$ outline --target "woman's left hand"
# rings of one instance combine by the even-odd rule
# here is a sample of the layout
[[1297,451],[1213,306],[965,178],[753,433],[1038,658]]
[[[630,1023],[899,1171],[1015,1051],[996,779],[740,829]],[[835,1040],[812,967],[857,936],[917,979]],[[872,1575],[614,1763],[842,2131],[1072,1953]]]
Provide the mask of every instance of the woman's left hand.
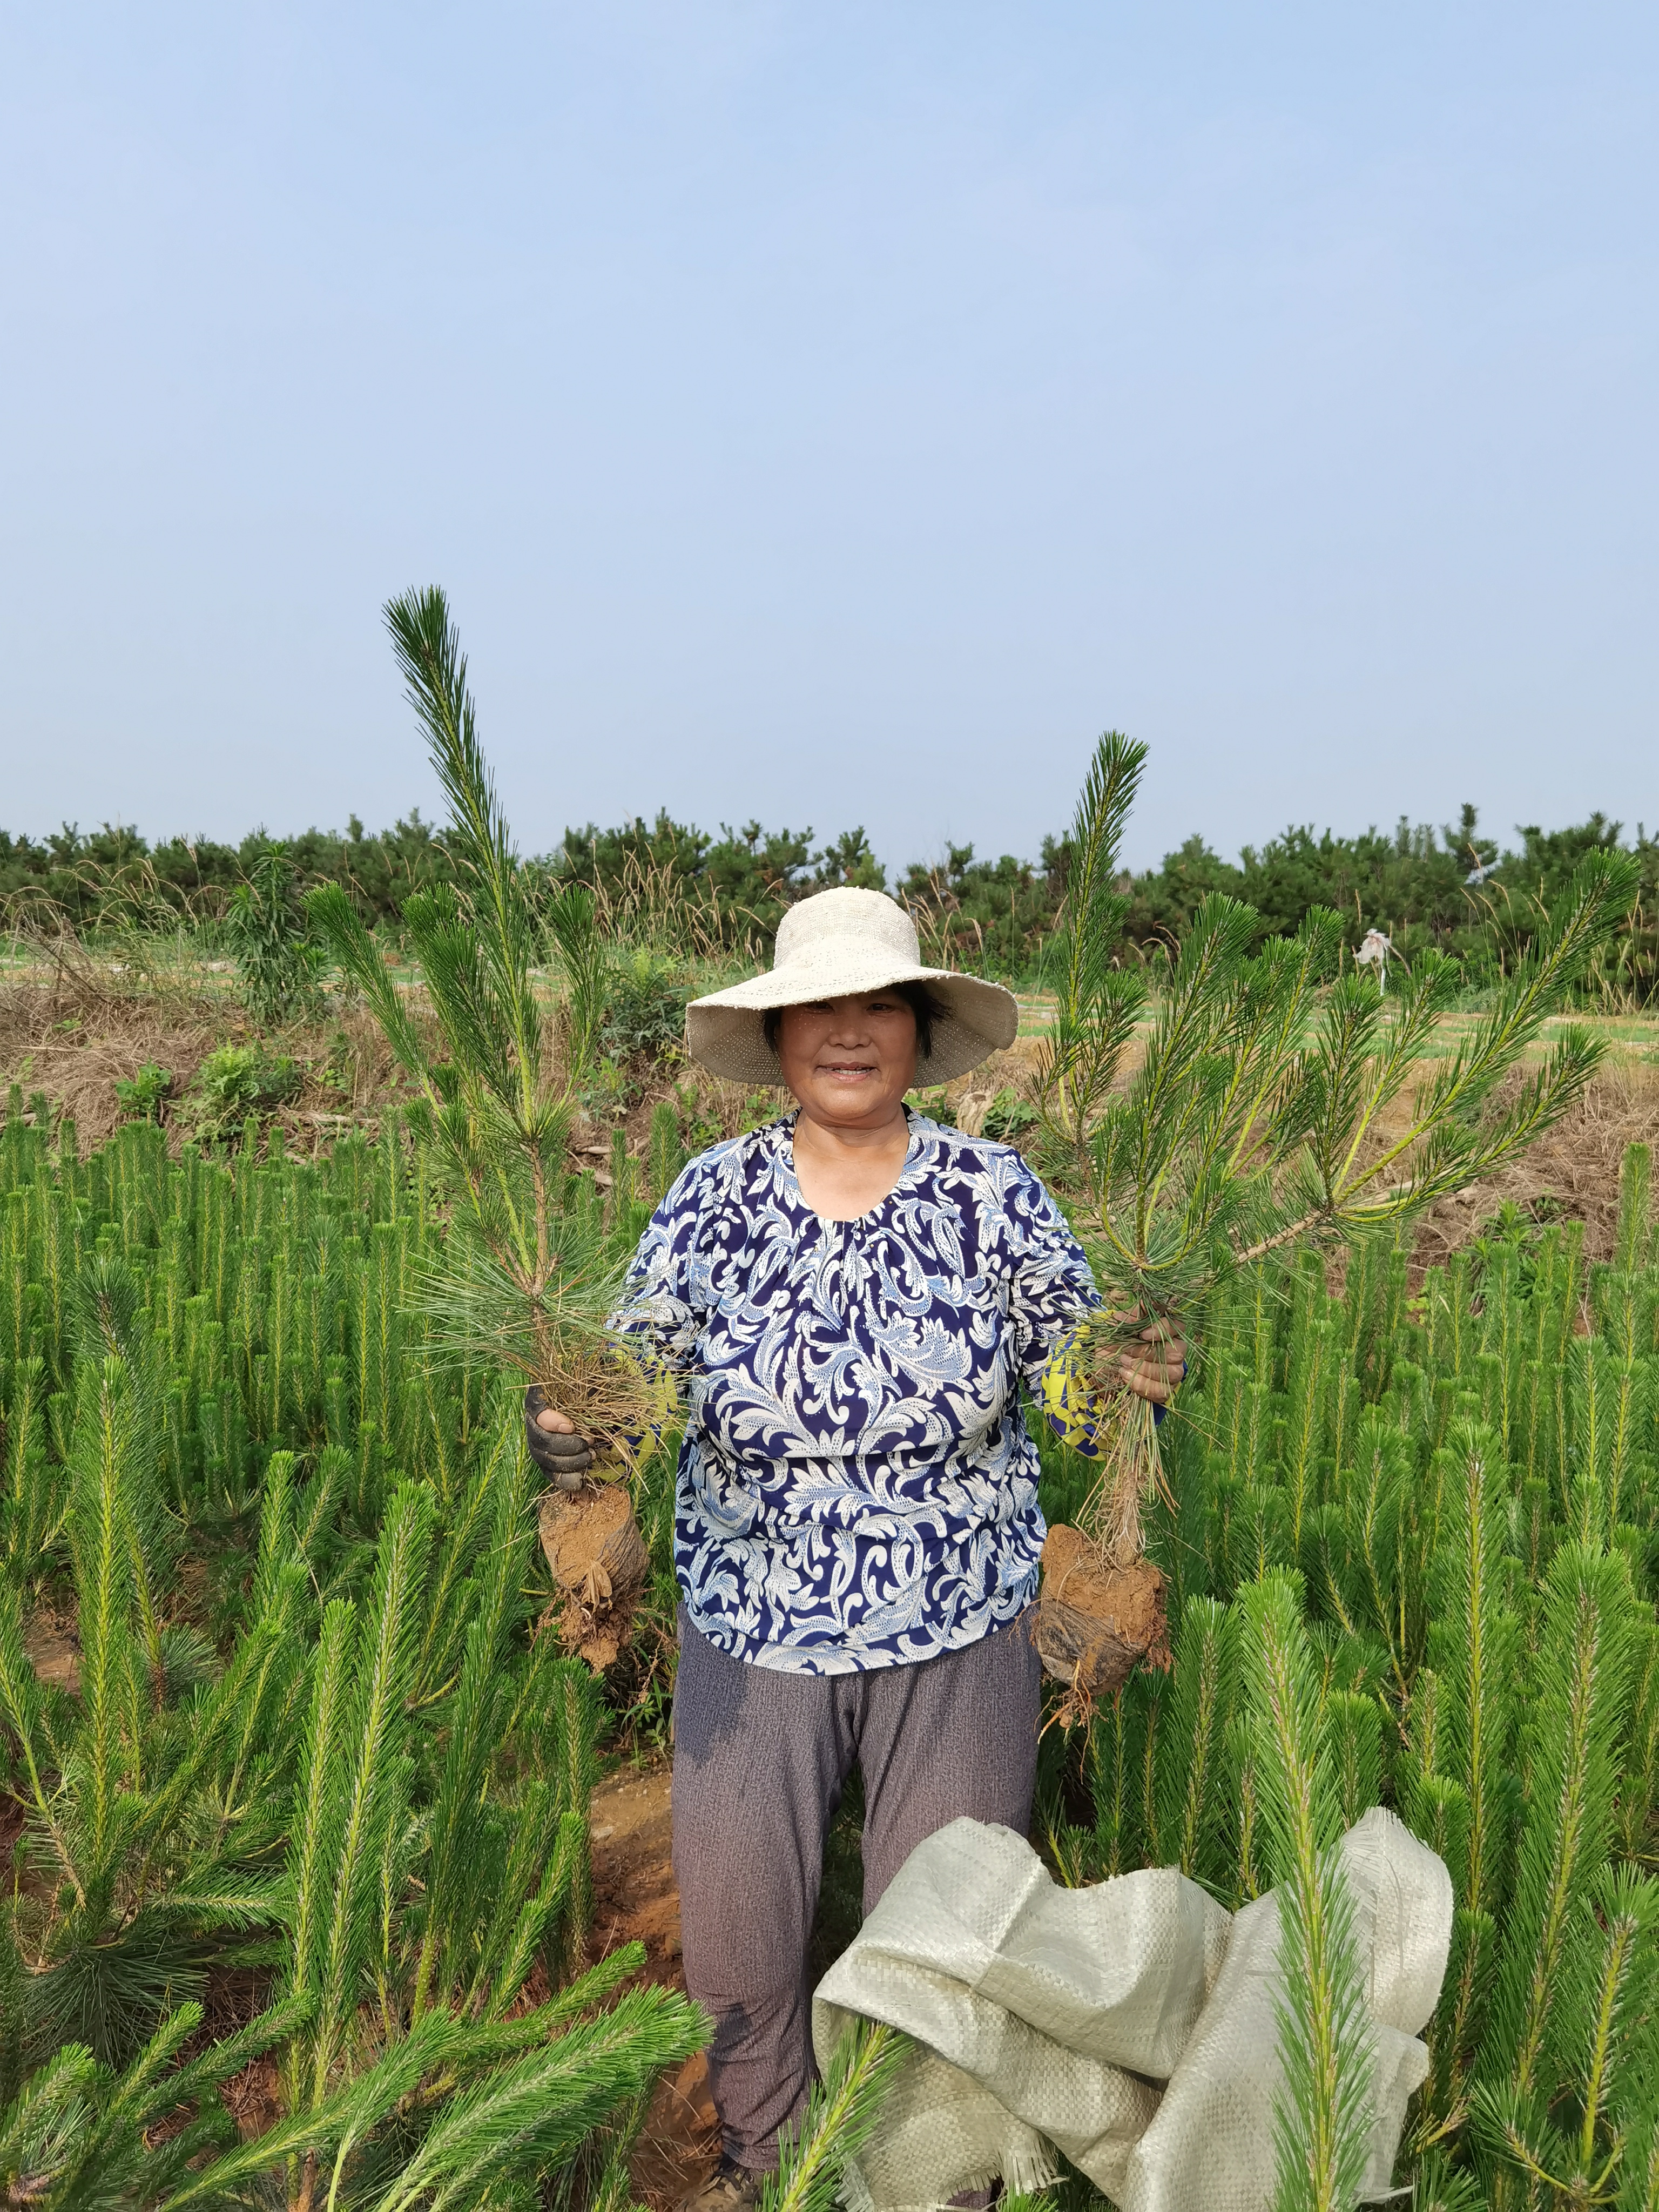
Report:
[[[1168,1405],[1185,1374],[1185,1340],[1173,1333],[1172,1324],[1154,1322],[1141,1330],[1129,1343],[1120,1342],[1106,1353],[1097,1373],[1097,1384],[1114,1382],[1156,1405]],[[1115,1354],[1115,1373],[1109,1364],[1114,1351]]]

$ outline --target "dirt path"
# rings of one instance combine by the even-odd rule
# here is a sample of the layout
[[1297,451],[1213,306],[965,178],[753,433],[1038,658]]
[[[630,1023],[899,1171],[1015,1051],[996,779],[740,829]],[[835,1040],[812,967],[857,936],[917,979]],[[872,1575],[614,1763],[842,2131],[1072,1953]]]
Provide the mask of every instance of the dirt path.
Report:
[[[593,1889],[592,1953],[599,1957],[636,1940],[647,1948],[646,1978],[683,1990],[678,1896],[671,1863],[670,1770],[665,1763],[610,1777],[593,1791],[591,1811],[591,1850]],[[659,2085],[643,2124],[631,2168],[635,2197],[657,2212],[666,2212],[712,2168],[719,2148],[714,2113],[708,2094],[706,2064],[700,2054]]]

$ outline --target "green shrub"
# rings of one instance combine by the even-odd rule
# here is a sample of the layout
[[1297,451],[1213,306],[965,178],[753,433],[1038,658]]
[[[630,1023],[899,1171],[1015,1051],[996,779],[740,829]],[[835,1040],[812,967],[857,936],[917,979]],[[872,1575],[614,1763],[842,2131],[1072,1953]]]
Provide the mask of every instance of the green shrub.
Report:
[[198,1067],[188,1097],[189,1116],[194,1133],[210,1142],[233,1134],[247,1117],[267,1115],[297,1096],[303,1084],[303,1069],[291,1056],[269,1054],[262,1045],[225,1046],[209,1054]]
[[681,1058],[686,1007],[690,993],[672,972],[643,951],[611,970],[599,1039],[602,1051],[621,1063],[642,1055],[657,1063]]
[[981,1133],[993,1140],[1006,1143],[1016,1143],[1021,1135],[1036,1127],[1040,1117],[1035,1107],[1006,1085],[999,1091],[987,1110],[981,1126]]
[[131,1079],[116,1078],[113,1085],[118,1106],[125,1116],[152,1123],[158,1119],[161,1106],[172,1091],[173,1079],[170,1072],[155,1062],[146,1062]]
[[272,843],[256,858],[244,881],[233,892],[224,924],[225,936],[237,963],[240,994],[256,1023],[270,1026],[320,1010],[322,951],[311,936],[296,889],[295,869],[286,845]]

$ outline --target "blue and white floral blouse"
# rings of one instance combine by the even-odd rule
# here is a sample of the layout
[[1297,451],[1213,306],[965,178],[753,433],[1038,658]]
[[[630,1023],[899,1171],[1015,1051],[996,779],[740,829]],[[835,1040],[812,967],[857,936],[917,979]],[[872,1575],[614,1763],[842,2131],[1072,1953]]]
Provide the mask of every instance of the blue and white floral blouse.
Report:
[[1082,1425],[1062,1418],[1072,1391],[1065,1340],[1097,1298],[1086,1259],[1043,1186],[1016,1151],[911,1115],[909,1152],[895,1190],[858,1220],[825,1223],[802,1198],[793,1164],[793,1115],[713,1148],[689,1164],[652,1219],[636,1253],[618,1326],[684,1382],[687,1419],[678,1468],[675,1534],[676,1571],[691,1622],[720,1650],[781,1671],[828,1674],[905,1664],[968,1645],[1013,1620],[1035,1596],[1045,1526],[1037,1504],[1039,1459],[1021,1414],[1021,1388],[1042,1395],[1086,1449]]

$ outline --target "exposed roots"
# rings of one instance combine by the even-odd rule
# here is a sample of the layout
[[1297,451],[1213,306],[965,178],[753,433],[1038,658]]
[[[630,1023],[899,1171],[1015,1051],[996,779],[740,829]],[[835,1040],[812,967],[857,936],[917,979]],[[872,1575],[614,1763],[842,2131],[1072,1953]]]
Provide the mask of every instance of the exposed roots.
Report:
[[588,1439],[599,1453],[612,1455],[630,1468],[643,1443],[648,1446],[667,1408],[665,1384],[602,1337],[573,1332],[544,1359],[545,1370],[529,1378],[541,1383],[548,1404],[569,1415],[577,1433]]
[[1153,1407],[1133,1392],[1122,1389],[1101,1395],[1096,1432],[1100,1474],[1074,1528],[1062,1524],[1051,1528],[1045,1544],[1035,1640],[1047,1672],[1068,1689],[1055,1719],[1066,1729],[1088,1718],[1097,1699],[1117,1691],[1137,1664],[1167,1669],[1170,1665],[1164,1577],[1145,1556],[1142,1516],[1145,1499],[1155,1494],[1170,1500],[1162,1470]]
[[1079,1516],[1080,1525],[1111,1565],[1127,1569],[1143,1556],[1142,1512],[1145,1500],[1156,1495],[1173,1504],[1164,1477],[1154,1408],[1149,1401],[1124,1388],[1100,1394],[1096,1432],[1100,1474]]

